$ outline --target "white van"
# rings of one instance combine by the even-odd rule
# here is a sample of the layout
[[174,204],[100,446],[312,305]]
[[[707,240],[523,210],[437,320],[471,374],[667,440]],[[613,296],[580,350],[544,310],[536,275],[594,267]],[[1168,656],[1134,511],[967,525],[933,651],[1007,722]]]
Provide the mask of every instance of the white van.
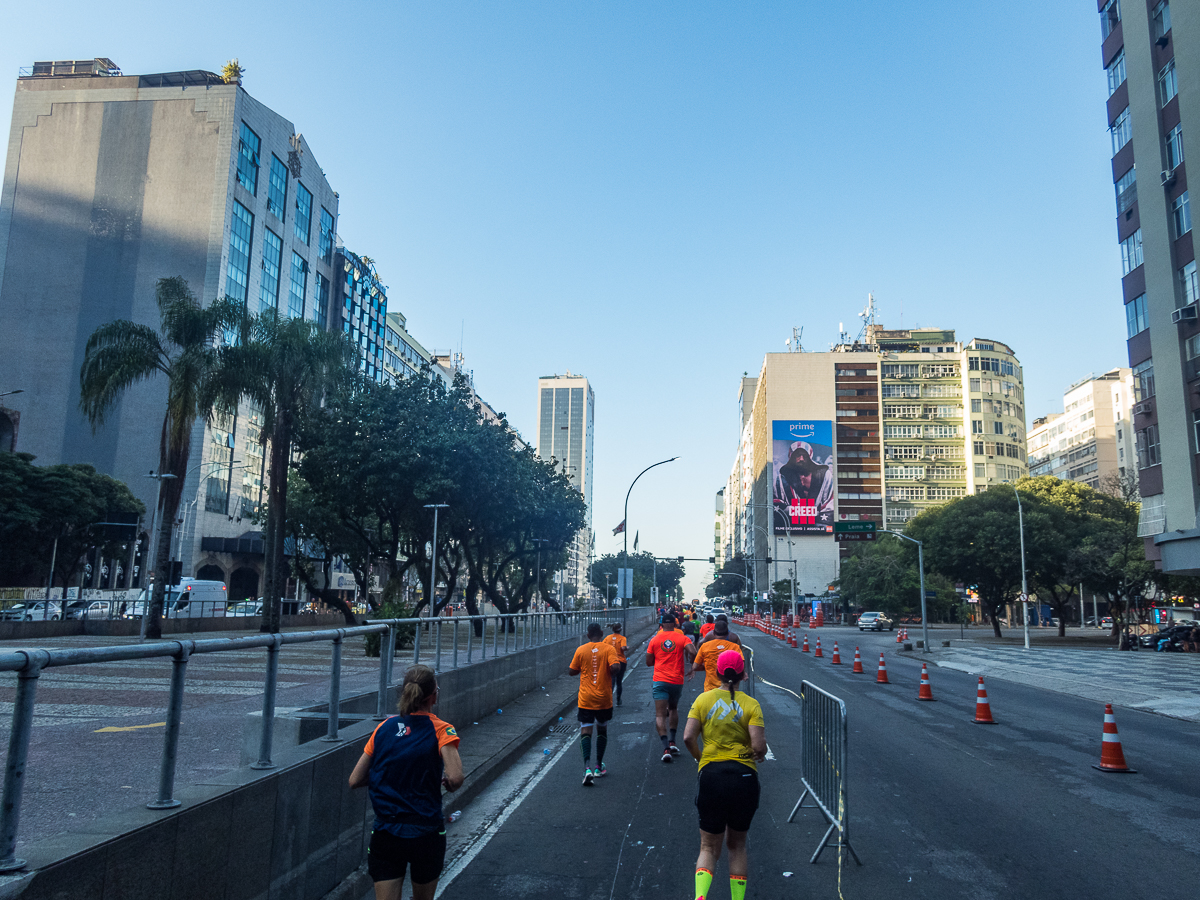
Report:
[[[204,580],[184,577],[178,586],[166,586],[163,613],[164,618],[201,618],[225,616],[228,597],[226,585],[222,581]],[[145,589],[137,602],[136,607],[147,609],[150,599],[150,589]]]

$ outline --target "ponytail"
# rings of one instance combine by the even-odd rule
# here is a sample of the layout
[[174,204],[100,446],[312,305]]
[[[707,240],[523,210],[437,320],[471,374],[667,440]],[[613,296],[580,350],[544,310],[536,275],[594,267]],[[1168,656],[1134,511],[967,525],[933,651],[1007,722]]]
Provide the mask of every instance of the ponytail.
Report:
[[736,688],[742,677],[742,675],[735,670],[731,668],[719,673],[723,685],[730,691],[730,703],[736,703],[735,696]]
[[427,700],[435,694],[437,690],[436,675],[430,667],[423,665],[415,665],[407,670],[402,687],[398,706],[398,710],[401,715],[409,715],[420,710]]

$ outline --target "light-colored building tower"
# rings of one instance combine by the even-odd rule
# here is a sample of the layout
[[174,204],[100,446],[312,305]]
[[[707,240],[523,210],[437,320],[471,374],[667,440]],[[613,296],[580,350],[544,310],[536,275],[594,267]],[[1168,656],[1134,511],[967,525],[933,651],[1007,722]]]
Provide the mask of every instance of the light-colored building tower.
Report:
[[[87,339],[100,324],[124,318],[158,329],[155,283],[162,277],[181,276],[204,304],[227,294],[254,311],[271,308],[329,326],[338,199],[305,141],[292,123],[254,99],[245,89],[207,70],[124,76],[108,59],[81,62],[37,64],[17,81],[0,208],[0,356],[4,368],[0,390],[24,390],[4,400],[20,430],[8,447],[34,453],[40,464],[85,463],[124,481],[150,508],[155,500],[155,482],[144,476],[156,468],[167,384],[160,377],[130,388],[103,427],[94,433],[79,411],[79,372]],[[190,469],[184,482],[177,556],[186,575],[225,580],[233,598],[258,596],[263,561],[261,536],[251,520],[266,487],[258,415],[244,406],[239,415],[194,429]]]
[[564,575],[567,584],[574,588],[578,597],[587,595],[589,554],[592,543],[592,498],[594,419],[594,394],[586,377],[568,372],[564,375],[546,376],[538,379],[537,455],[544,459],[552,460],[582,494],[587,508],[586,525],[576,536]]
[[1028,461],[1030,475],[1050,475],[1087,484],[1095,489],[1108,489],[1113,478],[1137,477],[1136,454],[1131,420],[1133,405],[1133,382],[1131,369],[1117,368],[1098,376],[1089,376],[1073,385],[1064,394],[1064,411],[1037,418],[1028,434]]
[[1100,3],[1102,58],[1108,86],[1107,116],[1110,126],[1117,237],[1122,264],[1122,293],[1128,329],[1128,361],[1133,372],[1135,391],[1134,424],[1142,505],[1139,533],[1146,539],[1147,557],[1158,561],[1165,572],[1200,575],[1200,528],[1196,528],[1200,486],[1196,457],[1200,444],[1200,289],[1190,211],[1188,162],[1200,161],[1200,6],[1192,2],[1110,0]]
[[742,378],[740,394],[742,433],[725,491],[720,533],[724,558],[742,557],[755,561],[746,568],[753,588],[759,591],[795,571],[798,591],[821,594],[838,574],[841,560],[855,545],[833,541],[833,524],[838,521],[874,521],[882,528],[898,529],[926,508],[1020,478],[1027,473],[1022,369],[1011,348],[990,338],[960,344],[951,329],[888,330],[870,323],[860,341],[838,343],[831,352],[767,354],[757,378]]

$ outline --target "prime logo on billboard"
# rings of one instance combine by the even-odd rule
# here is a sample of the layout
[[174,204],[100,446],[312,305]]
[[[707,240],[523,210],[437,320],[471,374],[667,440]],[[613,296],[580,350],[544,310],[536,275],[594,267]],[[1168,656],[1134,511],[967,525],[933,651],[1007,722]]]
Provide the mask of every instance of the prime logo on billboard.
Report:
[[773,528],[775,535],[826,534],[833,530],[836,483],[835,458],[833,448],[833,424],[831,420],[773,420],[772,427]]

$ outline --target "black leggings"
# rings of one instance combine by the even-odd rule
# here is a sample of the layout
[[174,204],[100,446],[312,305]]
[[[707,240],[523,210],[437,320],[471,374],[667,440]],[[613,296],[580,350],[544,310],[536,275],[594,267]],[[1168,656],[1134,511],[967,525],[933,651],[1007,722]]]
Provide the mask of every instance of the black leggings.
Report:
[[622,699],[623,677],[626,671],[628,665],[627,661],[620,662],[620,670],[613,678],[613,682],[615,689],[616,698],[618,702]]

